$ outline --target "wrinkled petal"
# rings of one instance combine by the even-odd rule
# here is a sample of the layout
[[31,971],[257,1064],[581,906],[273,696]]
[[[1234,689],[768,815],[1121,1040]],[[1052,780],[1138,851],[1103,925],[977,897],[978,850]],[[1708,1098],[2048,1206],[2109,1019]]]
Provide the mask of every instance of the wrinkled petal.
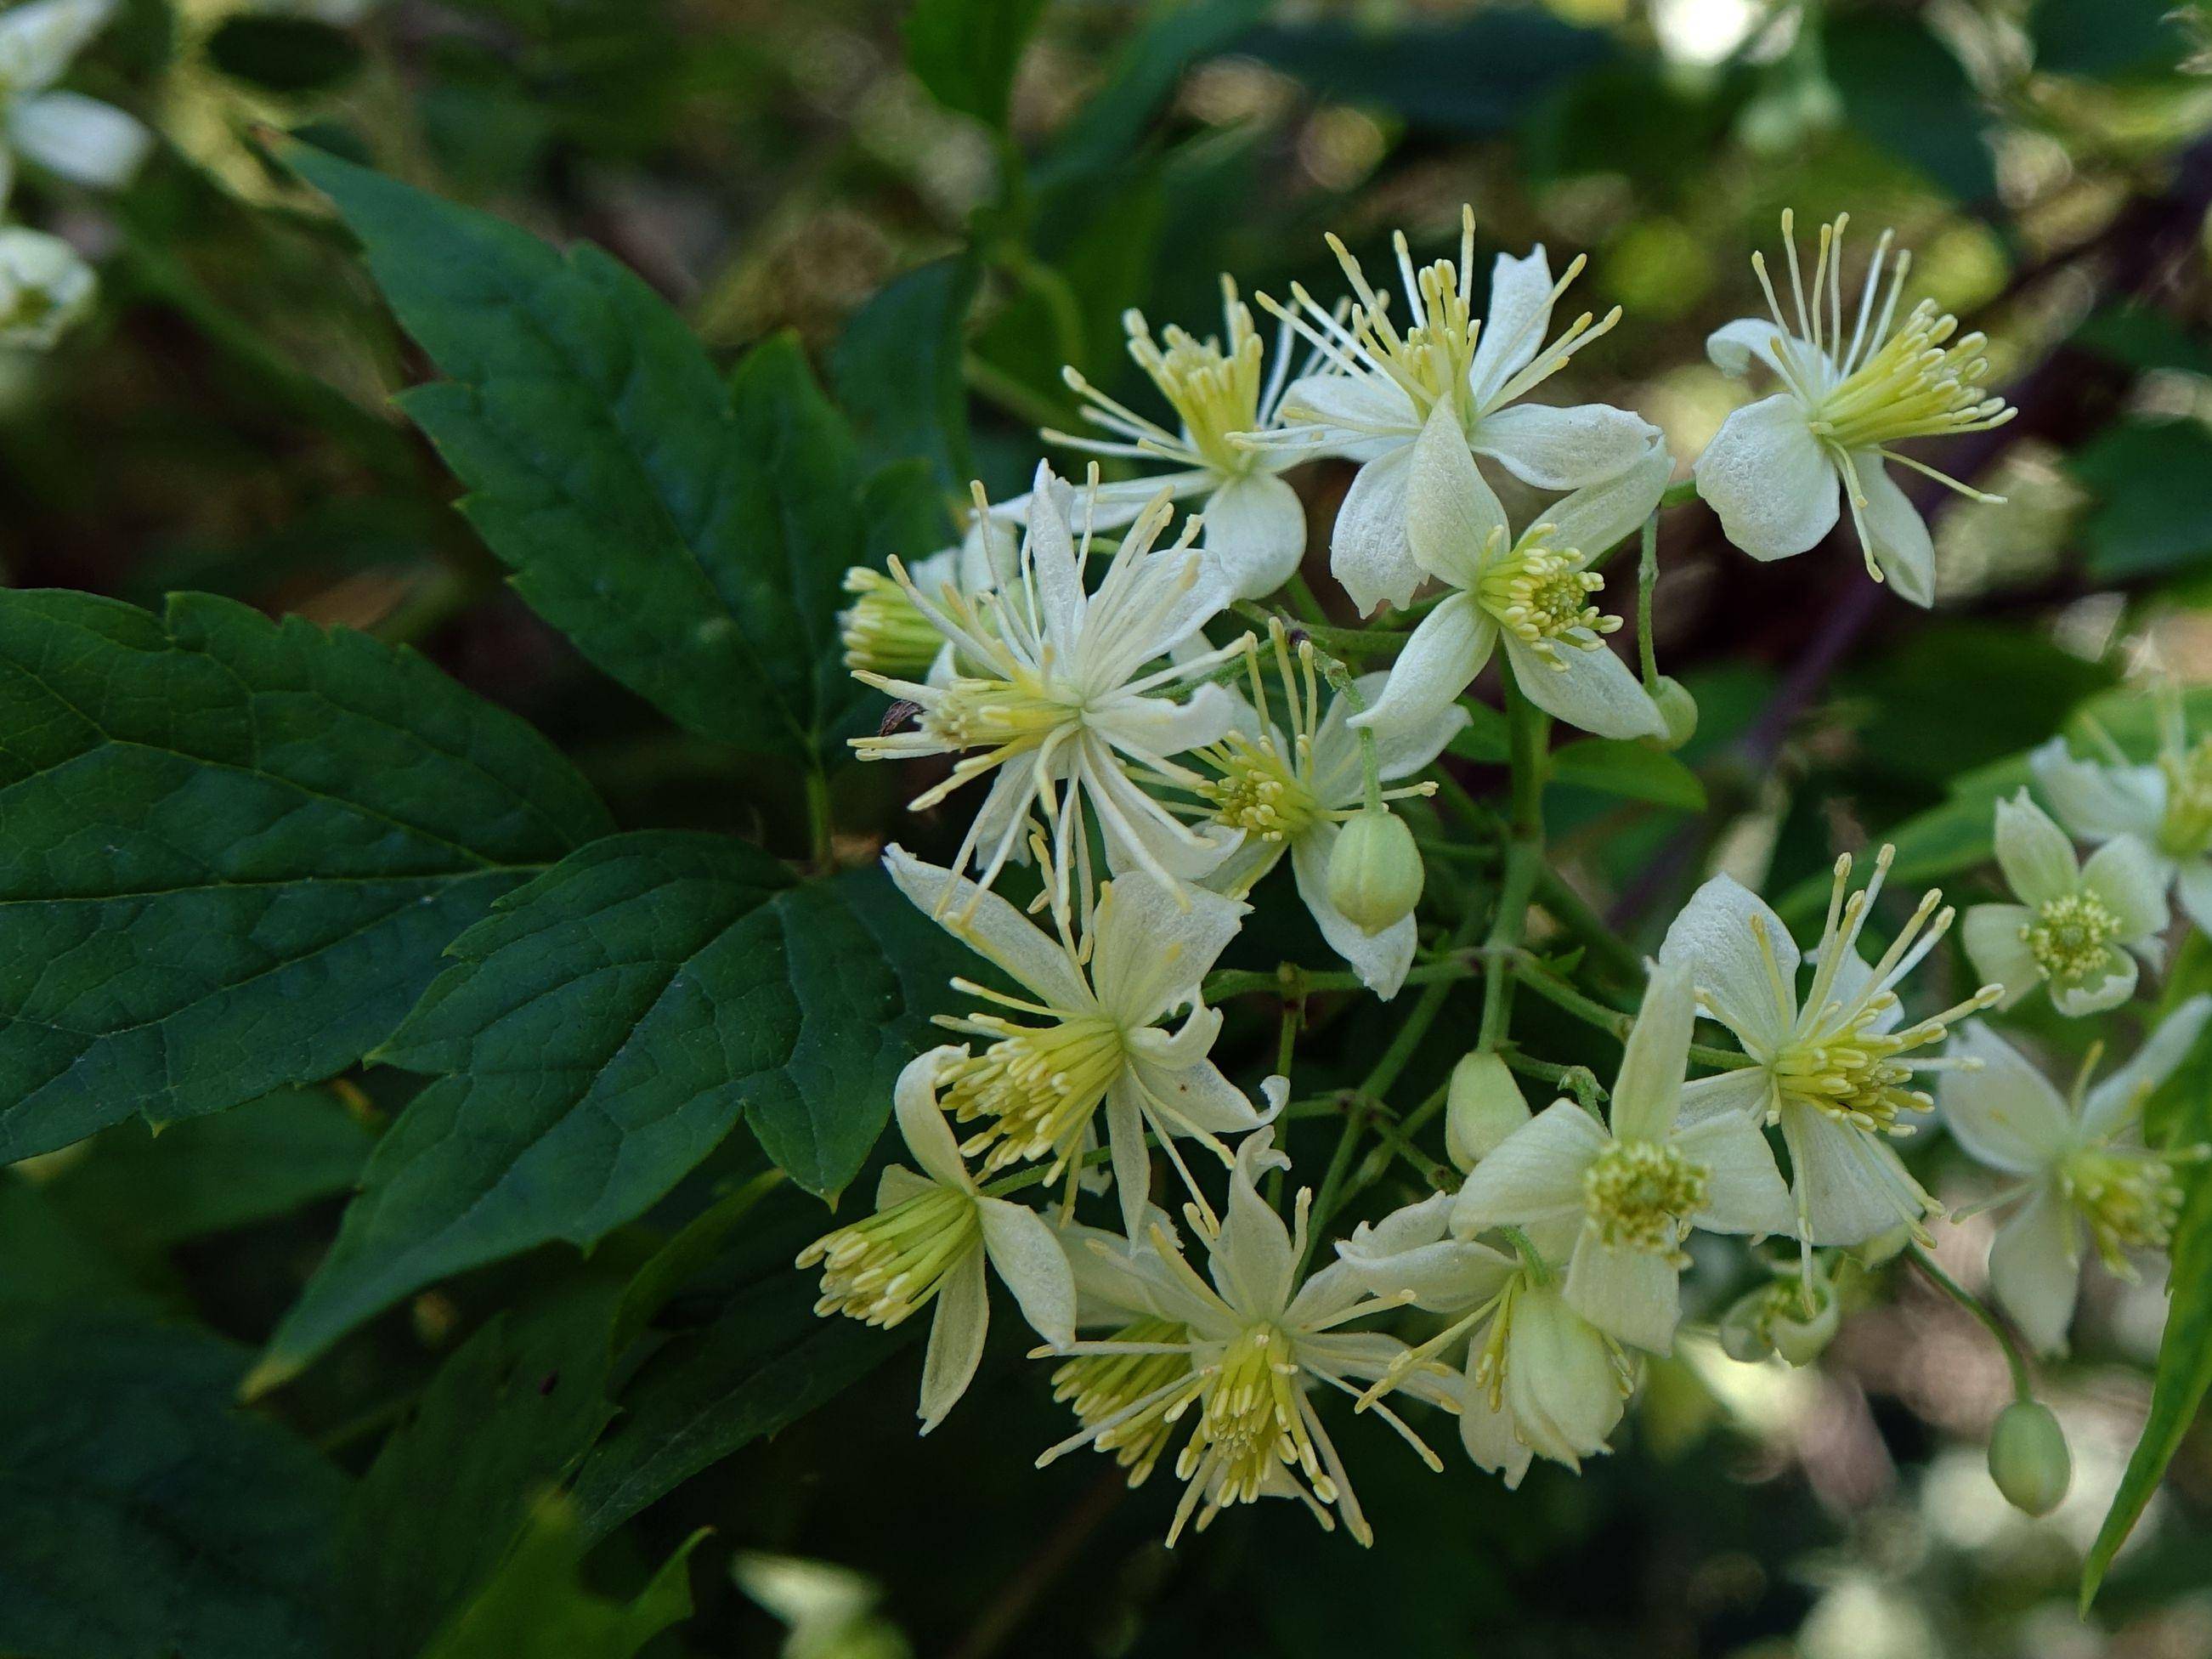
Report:
[[2073,894],[2080,883],[2080,872],[2070,839],[2022,790],[2008,799],[2001,799],[1995,809],[1995,857],[2015,897],[2032,908]]
[[1419,622],[1400,654],[1379,698],[1347,722],[1353,727],[1405,733],[1428,729],[1439,721],[1486,664],[1499,636],[1498,626],[1468,593],[1452,593]]
[[1552,313],[1553,279],[1544,246],[1537,243],[1527,255],[1516,258],[1501,252],[1494,259],[1487,306],[1469,370],[1468,383],[1476,407],[1484,408],[1519,370],[1528,364],[1546,342]]
[[1077,1300],[1076,1284],[1066,1256],[1052,1228],[1033,1210],[1000,1199],[983,1198],[978,1205],[984,1248],[990,1264],[1012,1291],[1029,1323],[1048,1344],[1061,1347],[1073,1340]]
[[1168,1011],[1196,1002],[1200,983],[1239,929],[1249,907],[1208,890],[1170,888],[1147,873],[1134,872],[1117,876],[1103,890],[1093,921],[1091,979],[1100,1005],[1127,1030],[1150,1025]]
[[918,1414],[921,1419],[920,1432],[926,1435],[941,1422],[964,1394],[981,1361],[988,1332],[988,1303],[982,1252],[977,1249],[946,1273],[938,1295],[923,1365]]
[[2152,766],[2113,767],[2075,759],[2069,752],[2063,738],[2052,738],[2030,754],[2032,774],[2061,823],[2079,839],[2098,843],[2122,834],[2132,834],[2148,842],[2156,836],[2166,806],[2166,787],[2163,775]]
[[1499,635],[1521,690],[1537,706],[1571,725],[1602,738],[1622,738],[1666,735],[1665,720],[1654,702],[1621,659],[1601,641],[1586,649],[1569,647],[1559,650],[1555,659],[1540,656],[1515,633],[1501,630]]
[[1678,962],[1658,965],[1650,976],[1642,1004],[1628,1037],[1609,1107],[1613,1138],[1658,1142],[1668,1136],[1674,1122],[1686,1070],[1687,1054],[1695,1014],[1694,994],[1687,966]]
[[1217,1290],[1240,1313],[1258,1316],[1279,1314],[1290,1299],[1296,1260],[1290,1233],[1280,1215],[1258,1194],[1257,1181],[1267,1170],[1289,1167],[1289,1159],[1273,1147],[1273,1130],[1261,1127],[1239,1143],[1221,1229],[1212,1245],[1211,1267]]
[[1492,1226],[1539,1222],[1583,1213],[1584,1173],[1608,1144],[1604,1132],[1586,1111],[1572,1102],[1560,1100],[1510,1133],[1471,1171],[1460,1192],[1454,1212],[1453,1227],[1463,1236]]
[[1575,490],[1538,514],[1539,520],[1553,526],[1558,544],[1596,558],[1637,531],[1655,511],[1671,477],[1673,463],[1663,446],[1655,442],[1647,446],[1626,468],[1600,482]]
[[902,1136],[918,1165],[933,1182],[955,1189],[973,1192],[975,1185],[957,1151],[957,1139],[937,1099],[937,1080],[945,1066],[967,1055],[966,1048],[945,1044],[911,1060],[901,1071],[894,1086],[894,1112]]
[[1202,544],[1219,566],[1234,598],[1258,599],[1279,589],[1297,568],[1306,546],[1306,525],[1303,507],[1295,490],[1277,476],[1255,471],[1218,488],[1204,507]]
[[1779,393],[1732,412],[1692,468],[1699,495],[1715,509],[1729,541],[1756,559],[1773,560],[1802,553],[1818,543],[1835,525],[1839,511],[1839,481],[1829,458],[1810,434],[1802,406],[1790,394]]
[[2001,1226],[1990,1249],[1989,1273],[1994,1294],[2039,1354],[2063,1352],[2079,1288],[2079,1253],[2063,1202],[2047,1188],[2037,1189]]
[[2049,987],[2052,1004],[2059,1012],[2069,1018],[2082,1018],[2116,1007],[2133,995],[2141,974],[2136,960],[2124,951],[2107,947],[2101,969],[2073,981],[2051,981]]
[[2014,1175],[2029,1175],[2051,1165],[2069,1143],[2074,1129],[2065,1100],[2034,1066],[1981,1021],[1967,1022],[1955,1032],[1949,1054],[1981,1062],[1977,1068],[1944,1071],[1936,1091],[1937,1109],[1952,1134],[1972,1158],[1994,1169]]
[[2135,1118],[2143,1097],[2160,1086],[2190,1054],[2212,1012],[2212,995],[2198,994],[2177,1006],[2154,1028],[2130,1061],[2089,1091],[2084,1103],[2081,1127],[2092,1138],[2107,1138]]
[[1669,1352],[1680,1316],[1679,1272],[1668,1253],[1620,1245],[1607,1246],[1591,1228],[1586,1231],[1571,1258],[1563,1292],[1569,1305],[1592,1326],[1619,1341],[1654,1352]]
[[1517,477],[1540,489],[1575,490],[1610,480],[1635,467],[1662,439],[1659,429],[1633,413],[1606,404],[1593,404],[1563,407],[1520,403],[1484,416],[1466,440],[1474,451],[1493,458]]
[[1690,969],[1692,982],[1717,1018],[1741,1038],[1764,1050],[1778,1046],[1793,1027],[1797,1013],[1796,984],[1802,957],[1786,927],[1771,906],[1724,873],[1705,882],[1670,926],[1658,957],[1662,963],[1681,963]]
[[1092,999],[1060,939],[1037,927],[1011,903],[945,868],[925,863],[894,843],[884,853],[884,865],[900,891],[963,942],[1051,1007],[1072,1010],[1088,1007]]
[[1998,1007],[2010,1006],[2040,981],[2040,969],[2021,935],[2034,913],[2020,904],[1985,904],[1967,908],[1960,921],[1960,937],[1976,976],[1984,983],[1997,983],[2004,991]]
[[1808,1242],[1818,1245],[1854,1245],[1926,1214],[1929,1206],[1924,1191],[1907,1175],[1895,1152],[1874,1135],[1839,1124],[1816,1108],[1799,1106],[1782,1113],[1782,1127],[1792,1164],[1795,1204]]
[[1771,318],[1753,317],[1738,319],[1721,326],[1708,337],[1706,347],[1709,358],[1716,367],[1732,378],[1742,378],[1749,372],[1750,362],[1754,356],[1778,374],[1784,371],[1784,336]]
[[1370,614],[1384,601],[1401,607],[1408,603],[1425,576],[1407,543],[1407,525],[1413,447],[1409,442],[1381,454],[1361,467],[1338,509],[1331,540],[1331,571],[1364,614]]
[[1479,471],[1450,405],[1440,403],[1413,446],[1407,486],[1405,532],[1408,550],[1424,572],[1466,588],[1476,584],[1486,550],[1510,544],[1512,536],[1504,507]]
[[22,100],[9,115],[9,135],[21,152],[59,177],[91,188],[112,189],[126,182],[143,163],[153,143],[152,133],[132,116],[98,100],[70,92],[56,91]]
[[1392,1000],[1401,988],[1418,945],[1418,924],[1412,913],[1370,936],[1343,914],[1328,896],[1327,875],[1329,856],[1340,830],[1335,823],[1317,823],[1297,838],[1292,846],[1293,872],[1299,895],[1328,945],[1357,972],[1362,982],[1383,1000]]
[[1706,1170],[1706,1203],[1694,1216],[1695,1225],[1707,1231],[1747,1235],[1785,1234],[1795,1231],[1795,1210],[1759,1118],[1740,1111],[1712,1115],[1680,1129],[1671,1144],[1686,1157]]
[[2130,835],[2111,839],[2092,854],[2081,866],[2081,885],[2104,902],[2119,918],[2122,940],[2132,944],[2163,933],[2171,917],[2166,897],[2168,873],[2148,848]]
[[1924,518],[1892,478],[1878,453],[1862,452],[1852,457],[1859,522],[1869,541],[1867,550],[1896,592],[1909,602],[1924,608],[1932,605],[1935,591],[1934,546]]

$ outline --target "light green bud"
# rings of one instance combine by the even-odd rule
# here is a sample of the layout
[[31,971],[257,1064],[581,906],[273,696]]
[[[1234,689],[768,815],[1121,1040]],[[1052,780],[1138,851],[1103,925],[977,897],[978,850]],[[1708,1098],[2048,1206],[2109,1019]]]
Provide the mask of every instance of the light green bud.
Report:
[[1504,1060],[1493,1053],[1473,1050],[1458,1061],[1451,1075],[1447,1096],[1445,1135],[1448,1155],[1460,1171],[1468,1171],[1515,1130],[1529,1121],[1530,1110],[1514,1076]]
[[1816,1261],[1809,1280],[1793,1272],[1780,1273],[1769,1283],[1745,1294],[1729,1308],[1719,1322],[1717,1334],[1724,1352],[1747,1364],[1776,1354],[1792,1365],[1804,1365],[1817,1358],[1832,1338],[1840,1322],[1840,1308],[1832,1286]]
[[1988,1449],[1988,1464],[1992,1479],[2011,1504],[2033,1517],[2047,1515],[2063,1501],[2070,1486],[2071,1459],[2063,1432],[2055,1415],[2038,1401],[2017,1399],[1999,1414],[1992,1428]]
[[1330,902],[1357,927],[1370,936],[1382,932],[1412,913],[1422,892],[1425,878],[1423,862],[1409,828],[1385,806],[1363,808],[1343,825],[1329,859],[1327,885]]
[[1661,748],[1669,751],[1683,748],[1695,734],[1699,714],[1695,700],[1686,688],[1670,676],[1658,676],[1650,692],[1666,726],[1666,736],[1655,740]]

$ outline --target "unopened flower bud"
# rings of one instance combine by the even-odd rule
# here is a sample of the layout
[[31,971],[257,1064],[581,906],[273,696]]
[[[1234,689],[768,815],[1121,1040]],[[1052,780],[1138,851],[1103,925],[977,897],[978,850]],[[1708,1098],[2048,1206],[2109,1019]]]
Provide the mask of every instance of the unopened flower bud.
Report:
[[1447,1098],[1445,1133],[1448,1155],[1462,1173],[1470,1170],[1512,1132],[1529,1121],[1530,1110],[1510,1070],[1495,1053],[1474,1050],[1459,1060],[1451,1075]]
[[1672,677],[1660,675],[1651,689],[1651,696],[1665,723],[1665,737],[1656,740],[1660,747],[1670,751],[1680,749],[1691,740],[1698,726],[1698,710],[1695,701],[1688,690]]
[[2034,1517],[2048,1514],[2063,1501],[2070,1486],[2071,1458],[2063,1432],[2054,1414],[2040,1402],[2024,1398],[2016,1400],[1999,1414],[1992,1428],[1988,1449],[1988,1466],[1993,1480],[2011,1504]]
[[1330,856],[1327,883],[1329,901],[1356,926],[1370,936],[1382,932],[1411,914],[1423,890],[1425,872],[1409,827],[1387,807],[1373,806],[1358,811],[1344,824]]

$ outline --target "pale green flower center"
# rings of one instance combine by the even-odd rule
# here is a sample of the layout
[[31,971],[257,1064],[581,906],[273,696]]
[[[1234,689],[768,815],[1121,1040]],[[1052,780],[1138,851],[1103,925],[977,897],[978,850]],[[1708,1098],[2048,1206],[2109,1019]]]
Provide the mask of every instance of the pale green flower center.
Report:
[[1056,1177],[1080,1150],[1085,1130],[1127,1059],[1121,1028],[1103,1014],[1084,1014],[1039,1026],[1023,1026],[999,1015],[979,1014],[956,1024],[959,1029],[997,1037],[981,1053],[952,1066],[944,1078],[943,1105],[963,1122],[985,1117],[989,1122],[960,1147],[965,1156],[982,1155],[987,1171],[1036,1158],[1051,1158],[1050,1177]]
[[863,567],[853,567],[845,574],[843,590],[855,596],[855,603],[841,616],[845,665],[901,678],[915,678],[931,668],[945,641],[902,587],[887,574]]
[[934,1183],[928,1190],[819,1238],[796,1259],[801,1269],[823,1261],[822,1294],[814,1309],[817,1315],[843,1313],[872,1325],[896,1326],[936,1297],[946,1274],[981,1242],[981,1220],[976,1200],[969,1194]]
[[1790,1045],[1778,1054],[1770,1066],[1785,1095],[1813,1106],[1850,1127],[1873,1132],[1904,1133],[1896,1121],[1900,1113],[1926,1110],[1930,1103],[1925,1092],[1910,1088],[1914,1069],[1895,1057],[1918,1044],[1916,1029],[1904,1033],[1875,1033],[1861,1028],[1846,1028]]
[[1589,603],[1589,596],[1604,587],[1603,576],[1586,569],[1587,556],[1581,550],[1555,547],[1556,529],[1540,523],[1528,531],[1509,555],[1487,562],[1474,592],[1478,602],[1501,626],[1521,639],[1555,669],[1566,666],[1558,650],[1561,644],[1583,650],[1599,647],[1601,635],[1618,630],[1623,623]]
[[1300,769],[1270,737],[1256,738],[1235,732],[1201,755],[1217,771],[1217,777],[1194,785],[1195,792],[1211,805],[1213,821],[1271,842],[1296,837],[1325,814],[1316,796],[1300,775]]
[[1180,418],[1190,450],[1212,471],[1235,477],[1253,465],[1255,455],[1230,441],[1233,434],[1252,432],[1259,424],[1259,402],[1263,385],[1263,346],[1244,305],[1233,303],[1227,310],[1231,337],[1226,352],[1215,339],[1200,340],[1173,325],[1163,331],[1164,348],[1152,337],[1140,314],[1132,312],[1125,320],[1130,332],[1129,350]]
[[1845,451],[1881,447],[1911,439],[1978,430],[1996,423],[2008,406],[1979,383],[1989,365],[1981,353],[1987,338],[1978,331],[1958,337],[1958,319],[1924,299],[1867,360],[1820,398],[1808,422],[1814,435]]
[[1674,1252],[1690,1218],[1706,1205],[1710,1170],[1670,1146],[1646,1141],[1614,1142],[1587,1168],[1583,1178],[1585,1211],[1604,1243],[1652,1251]]
[[2212,844],[2212,737],[2207,737],[2183,753],[2162,756],[2159,763],[2167,782],[2167,800],[2157,836],[2162,850],[2173,857],[2190,858],[2204,853]]
[[2136,1249],[2164,1249],[2169,1243],[2185,1194],[2166,1158],[2148,1153],[2122,1154],[2097,1150],[2074,1152],[2060,1168],[2061,1190],[2087,1219],[2101,1257],[2115,1272],[2129,1273],[2124,1252]]
[[1052,735],[1079,720],[1083,711],[1063,690],[1032,671],[1021,669],[1015,678],[964,677],[956,678],[922,720],[925,733],[950,748],[989,749],[1003,758],[1036,749]]
[[1278,1327],[1264,1322],[1248,1327],[1229,1342],[1205,1381],[1200,1420],[1178,1459],[1176,1473],[1184,1480],[1202,1479],[1208,1500],[1198,1523],[1202,1529],[1218,1509],[1260,1498],[1267,1475],[1277,1464],[1300,1471],[1319,1502],[1334,1504],[1339,1490],[1323,1468],[1301,1409],[1298,1369],[1291,1341]]
[[2103,974],[2109,958],[2111,945],[2121,931],[2120,919],[2094,894],[2083,890],[2053,898],[2038,907],[2033,918],[2021,927],[2020,936],[2041,972],[2048,978],[2061,982],[2076,982]]
[[[1112,1418],[1157,1394],[1152,1403],[1098,1434],[1092,1443],[1098,1451],[1114,1453],[1117,1465],[1127,1470],[1130,1486],[1139,1486],[1148,1477],[1174,1432],[1176,1420],[1202,1385],[1184,1352],[1091,1353],[1070,1359],[1055,1370],[1051,1377],[1054,1400],[1067,1403],[1086,1427]],[[1182,1344],[1188,1340],[1188,1328],[1177,1322],[1146,1318],[1115,1331],[1108,1340],[1134,1345]],[[1188,1381],[1183,1389],[1172,1387],[1180,1377]]]

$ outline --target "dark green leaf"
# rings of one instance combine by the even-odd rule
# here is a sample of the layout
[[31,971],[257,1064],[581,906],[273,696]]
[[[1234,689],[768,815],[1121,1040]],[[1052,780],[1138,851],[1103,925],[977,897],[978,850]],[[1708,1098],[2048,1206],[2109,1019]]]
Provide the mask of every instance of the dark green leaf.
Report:
[[0,1329],[0,1651],[57,1659],[328,1659],[335,1516],[343,1483],[336,1470],[287,1432],[232,1404],[243,1354],[204,1332],[155,1326],[128,1316],[62,1315],[12,1319]]
[[1043,7],[1043,0],[917,0],[905,23],[908,66],[933,96],[947,107],[1000,130],[1006,127],[1010,92],[1018,61]]
[[83,1230],[52,1198],[49,1188],[14,1170],[0,1170],[0,1318],[12,1318],[20,1309],[155,1304],[152,1299],[106,1251],[102,1235]]
[[2069,459],[2070,469],[2097,499],[2081,529],[2087,552],[2086,572],[2096,580],[2118,580],[2198,567],[2212,556],[2212,434],[2192,420],[2124,421],[2109,428]]
[[2036,67],[2045,73],[2106,79],[2119,79],[2171,73],[2188,47],[2184,11],[2166,0],[2037,0],[2028,16],[2028,31]]
[[1990,201],[1996,195],[1995,165],[1979,98],[1956,58],[1927,26],[1905,12],[1832,13],[1826,32],[1825,53],[1829,75],[1851,121],[1868,138],[1909,164],[1962,203]]
[[1703,811],[1706,804],[1705,791],[1697,776],[1674,756],[1639,741],[1588,738],[1565,744],[1551,755],[1549,775],[1557,783],[1583,787],[1686,811]]
[[869,459],[878,465],[914,457],[927,461],[940,489],[962,491],[972,475],[963,361],[965,323],[975,283],[975,267],[964,258],[947,258],[921,267],[890,282],[848,320],[830,359],[833,386]]
[[643,1212],[716,1146],[743,1112],[771,1157],[809,1188],[834,1193],[858,1171],[887,1119],[892,1079],[925,1039],[924,1013],[941,1005],[948,964],[963,954],[872,868],[800,885],[786,867],[743,843],[705,835],[645,831],[596,843],[514,894],[453,946],[459,964],[441,977],[378,1059],[444,1075],[418,1096],[379,1146],[330,1255],[273,1340],[256,1386],[280,1382],[359,1322],[434,1280],[556,1239],[586,1244]]
[[329,195],[367,250],[370,267],[401,323],[451,379],[407,392],[401,401],[471,492],[462,507],[531,604],[600,667],[692,730],[754,750],[811,762],[858,692],[842,669],[836,626],[844,569],[861,557],[860,477],[850,439],[787,338],[758,347],[726,388],[683,320],[629,271],[586,244],[562,254],[515,228],[301,146],[287,154],[302,176]]
[[358,73],[362,61],[360,50],[343,31],[313,18],[272,15],[247,15],[228,18],[209,38],[206,49],[210,60],[228,75],[277,93],[299,94],[332,88]]
[[1485,764],[1507,764],[1510,755],[1510,721],[1501,711],[1486,704],[1464,699],[1462,705],[1470,716],[1469,724],[1455,735],[1449,744],[1450,752],[1464,759]]
[[161,618],[118,603],[66,592],[0,593],[0,1163],[62,1146],[140,1111],[159,1122],[218,1110],[340,1070],[389,1033],[434,974],[443,946],[520,879],[605,829],[604,811],[578,775],[526,726],[470,695],[414,654],[343,630],[325,633],[295,617],[278,623],[224,599],[178,595]]

